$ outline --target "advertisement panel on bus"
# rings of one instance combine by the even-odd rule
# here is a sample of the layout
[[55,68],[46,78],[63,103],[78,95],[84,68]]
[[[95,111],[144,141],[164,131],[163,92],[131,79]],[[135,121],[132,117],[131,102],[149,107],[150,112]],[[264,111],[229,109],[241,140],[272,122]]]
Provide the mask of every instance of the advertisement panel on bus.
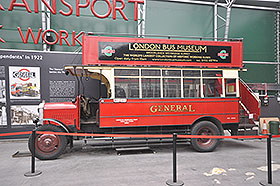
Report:
[[165,66],[169,67],[176,66],[185,66],[208,67],[214,68],[219,67],[242,68],[243,56],[243,41],[213,41],[191,40],[152,39],[142,38],[120,38],[92,36],[83,36],[83,65],[90,65],[104,64],[111,65],[134,65]]

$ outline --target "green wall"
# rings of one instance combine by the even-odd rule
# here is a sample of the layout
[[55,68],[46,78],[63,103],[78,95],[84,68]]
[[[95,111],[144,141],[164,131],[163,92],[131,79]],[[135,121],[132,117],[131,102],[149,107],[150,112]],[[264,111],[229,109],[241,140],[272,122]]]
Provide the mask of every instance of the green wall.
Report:
[[[230,37],[242,37],[244,44],[244,51],[243,61],[254,61],[273,62],[275,61],[274,28],[274,19],[275,13],[270,11],[262,11],[243,9],[232,9],[232,16],[230,28]],[[241,72],[241,77],[245,82],[252,83],[275,83],[275,71],[276,67],[275,65],[259,64],[245,64],[246,72]]]
[[[213,6],[179,3],[166,2],[148,1],[147,6],[146,34],[169,35],[191,36],[214,37],[214,12]],[[275,51],[274,48],[274,19],[275,13],[271,11],[267,11],[232,8],[231,15],[231,19],[229,33],[229,38],[243,38],[243,45],[244,49],[243,54],[243,60],[248,61],[271,62],[275,61],[274,56]],[[271,83],[275,83],[275,65],[247,64],[243,64],[247,71],[241,73],[241,78],[247,82],[254,83],[254,82],[259,83],[264,82]],[[221,27],[218,31],[218,37],[224,37],[225,27]],[[226,16],[226,8],[218,8],[219,15]],[[224,23],[218,18],[218,25],[222,25]]]
[[245,64],[244,66],[247,71],[243,72],[241,72],[241,77],[245,82],[250,83],[275,83],[275,73],[276,65],[266,64]]
[[[0,29],[0,37],[4,39],[7,42],[5,43],[0,42],[0,49],[14,49],[35,50],[40,50],[42,49],[41,45],[35,45],[32,43],[25,44],[23,43],[18,30],[17,27],[20,27],[25,35],[26,32],[28,27],[32,27],[32,29],[34,32],[35,36],[37,36],[37,32],[38,30],[41,26],[41,15],[40,15],[33,13],[32,14],[27,12],[25,8],[21,7],[14,7],[14,11],[8,11],[9,6],[11,1],[0,1],[1,5],[7,10],[3,11],[0,11],[0,25],[3,25],[2,29]],[[32,10],[33,11],[34,9],[32,4],[29,4],[29,6]],[[18,1],[16,2],[20,3],[22,2]],[[28,3],[31,1],[27,1]]]
[[244,61],[274,61],[274,12],[268,11],[253,10],[243,9],[232,9],[231,23],[229,37],[239,37],[243,38],[244,46]]
[[146,34],[167,35],[190,36],[209,37],[213,37],[213,8],[210,6],[196,5],[192,4],[180,3],[165,2],[151,1],[147,1],[146,30]]

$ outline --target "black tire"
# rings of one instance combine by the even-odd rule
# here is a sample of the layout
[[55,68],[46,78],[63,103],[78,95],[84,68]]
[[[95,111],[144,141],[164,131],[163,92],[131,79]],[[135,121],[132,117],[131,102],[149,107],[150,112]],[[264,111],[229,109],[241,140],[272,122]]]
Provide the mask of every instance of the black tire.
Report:
[[[52,160],[57,158],[63,153],[66,148],[67,144],[67,140],[66,136],[57,135],[45,134],[37,134],[35,140],[35,157],[36,157],[41,160]],[[40,127],[35,131],[43,131],[62,132],[66,132],[60,128],[54,125],[44,125]],[[29,139],[28,146],[31,153],[32,151],[32,144],[33,146],[32,136],[30,136]]]
[[[215,149],[218,145],[220,141],[219,139],[207,138],[192,138],[191,140],[191,144],[194,150],[198,151],[199,152],[211,152],[215,150]],[[191,132],[192,135],[220,135],[220,133],[218,127],[213,123],[209,121],[201,121],[193,126]]]

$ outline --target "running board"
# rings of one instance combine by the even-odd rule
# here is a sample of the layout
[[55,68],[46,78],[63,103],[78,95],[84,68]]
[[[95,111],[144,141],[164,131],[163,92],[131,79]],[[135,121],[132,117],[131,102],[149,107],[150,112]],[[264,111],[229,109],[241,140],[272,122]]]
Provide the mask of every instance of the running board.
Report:
[[149,147],[125,147],[123,148],[118,148],[114,149],[116,150],[118,155],[136,154],[149,153],[156,153]]

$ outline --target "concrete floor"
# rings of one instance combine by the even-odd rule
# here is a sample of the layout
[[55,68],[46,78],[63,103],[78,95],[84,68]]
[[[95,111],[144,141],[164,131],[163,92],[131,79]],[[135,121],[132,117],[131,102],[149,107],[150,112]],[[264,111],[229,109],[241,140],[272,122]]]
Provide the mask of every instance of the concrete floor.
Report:
[[[88,186],[164,186],[166,181],[172,178],[172,144],[151,146],[155,153],[141,153],[118,155],[116,151],[111,147],[100,147],[92,146],[90,141],[86,146],[80,141],[74,142],[74,148],[65,152],[59,159],[50,161],[44,161],[36,160],[36,170],[42,171],[41,176],[31,177],[25,177],[24,173],[30,171],[30,157],[11,157],[16,151],[27,152],[27,141],[23,140],[15,141],[0,141],[0,157],[1,161],[0,172],[0,186],[33,186],[37,185],[48,186]],[[177,147],[178,153],[177,157],[178,161],[178,178],[184,182],[186,186],[210,186],[214,185],[229,186],[257,186],[261,180],[267,180],[267,173],[263,169],[266,164],[266,140],[258,140],[239,141],[241,140],[224,140],[214,152],[208,153],[202,153],[194,152],[190,146],[185,144],[179,144]],[[273,145],[272,149],[273,155],[273,185],[280,185],[280,174],[280,139],[273,139]]]

